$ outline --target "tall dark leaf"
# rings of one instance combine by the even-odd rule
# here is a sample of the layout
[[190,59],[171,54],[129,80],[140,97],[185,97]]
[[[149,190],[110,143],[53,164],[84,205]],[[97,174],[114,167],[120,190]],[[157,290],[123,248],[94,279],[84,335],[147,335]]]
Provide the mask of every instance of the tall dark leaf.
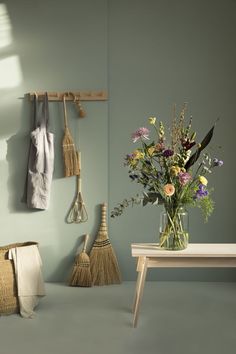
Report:
[[215,124],[210,130],[203,140],[202,140],[200,148],[201,151],[209,144],[212,138],[215,126]]
[[185,165],[186,172],[195,162],[196,162],[200,155],[201,150],[200,149],[199,147],[195,152],[189,159]]
[[188,170],[198,159],[202,150],[206,148],[210,142],[212,138],[215,126],[215,123],[214,125],[207,134],[202,141],[200,147],[199,146],[193,155],[192,155],[185,165],[185,169]]

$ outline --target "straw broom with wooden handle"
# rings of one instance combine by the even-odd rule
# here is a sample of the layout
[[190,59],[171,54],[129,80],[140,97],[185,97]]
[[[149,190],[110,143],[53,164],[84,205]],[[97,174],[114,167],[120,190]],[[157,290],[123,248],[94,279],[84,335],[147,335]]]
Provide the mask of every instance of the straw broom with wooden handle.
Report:
[[66,108],[66,95],[68,94],[64,94],[63,96],[63,100],[64,122],[64,129],[65,129],[63,138],[62,143],[63,154],[64,166],[64,176],[67,177],[71,176],[78,175],[80,174],[80,170],[78,161],[78,157],[76,151],[75,145],[70,131],[68,126],[68,122]]
[[109,239],[107,230],[106,217],[107,207],[105,203],[101,205],[102,209],[101,222],[97,237],[93,245],[90,255],[90,259],[92,279],[94,285],[102,285],[117,284],[121,283],[121,276],[116,256]]
[[83,249],[81,253],[77,255],[70,280],[69,285],[72,286],[91,287],[92,285],[92,280],[90,266],[90,261],[89,257],[86,252],[87,243],[89,238],[89,234],[86,234],[85,237]]

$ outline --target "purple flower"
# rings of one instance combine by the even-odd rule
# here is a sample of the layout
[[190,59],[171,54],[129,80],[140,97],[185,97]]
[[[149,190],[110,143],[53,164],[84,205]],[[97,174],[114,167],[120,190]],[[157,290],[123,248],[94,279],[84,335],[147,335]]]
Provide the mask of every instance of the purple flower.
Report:
[[218,158],[214,158],[212,162],[213,162],[212,165],[214,167],[219,166],[219,167],[223,165],[223,161],[221,160],[216,159]]
[[180,184],[183,185],[187,184],[192,178],[192,177],[189,173],[185,172],[180,172],[178,175]]
[[134,156],[131,152],[130,154],[127,154],[124,159],[125,160],[124,164],[125,166],[129,166],[132,162],[134,158]]
[[207,191],[205,186],[203,184],[199,184],[199,188],[196,192],[196,194],[195,198],[199,199],[200,198],[204,197],[208,195],[208,191]]
[[149,129],[145,128],[146,127],[142,127],[140,128],[133,133],[132,136],[131,136],[134,143],[141,138],[149,140]]
[[128,164],[131,160],[132,162],[132,160],[134,157],[132,153],[131,154],[127,154],[125,157],[125,160]]
[[168,157],[172,156],[174,153],[174,151],[170,149],[166,149],[165,151],[164,149],[163,156],[167,158]]

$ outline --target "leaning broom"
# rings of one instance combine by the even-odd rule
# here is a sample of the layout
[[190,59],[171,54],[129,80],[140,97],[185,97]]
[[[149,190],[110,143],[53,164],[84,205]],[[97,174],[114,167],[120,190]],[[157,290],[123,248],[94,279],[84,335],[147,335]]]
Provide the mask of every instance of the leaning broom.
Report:
[[75,263],[73,267],[72,273],[69,281],[69,285],[72,286],[91,287],[92,285],[92,280],[90,266],[90,261],[89,257],[86,252],[87,243],[89,238],[88,234],[85,235],[85,236],[83,249],[81,253],[79,253],[76,257]]
[[105,203],[101,205],[102,211],[101,222],[97,237],[93,245],[92,249],[90,253],[90,263],[91,269],[92,281],[94,285],[98,285],[121,284],[121,276],[116,256],[109,239],[108,236],[106,220],[106,215],[107,207]]

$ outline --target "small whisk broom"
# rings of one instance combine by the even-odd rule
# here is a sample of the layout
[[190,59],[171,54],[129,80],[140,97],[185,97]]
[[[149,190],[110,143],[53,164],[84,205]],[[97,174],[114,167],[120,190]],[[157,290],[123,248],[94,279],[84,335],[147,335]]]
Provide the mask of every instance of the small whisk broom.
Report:
[[109,239],[108,236],[106,220],[106,215],[107,207],[105,203],[101,205],[102,209],[101,222],[97,237],[93,245],[92,249],[90,253],[90,259],[92,279],[94,285],[102,285],[117,284],[121,283],[121,276],[116,256]]
[[89,238],[89,234],[86,234],[85,237],[83,249],[81,253],[76,256],[75,264],[74,265],[69,283],[70,286],[91,287],[92,285],[92,280],[90,266],[90,261],[89,257],[86,252],[87,243]]
[[67,177],[77,175],[80,173],[79,168],[78,160],[75,146],[71,133],[68,126],[67,114],[66,109],[66,98],[65,98],[67,94],[64,94],[63,97],[64,122],[64,136],[62,142],[63,155],[64,165],[64,176]]

